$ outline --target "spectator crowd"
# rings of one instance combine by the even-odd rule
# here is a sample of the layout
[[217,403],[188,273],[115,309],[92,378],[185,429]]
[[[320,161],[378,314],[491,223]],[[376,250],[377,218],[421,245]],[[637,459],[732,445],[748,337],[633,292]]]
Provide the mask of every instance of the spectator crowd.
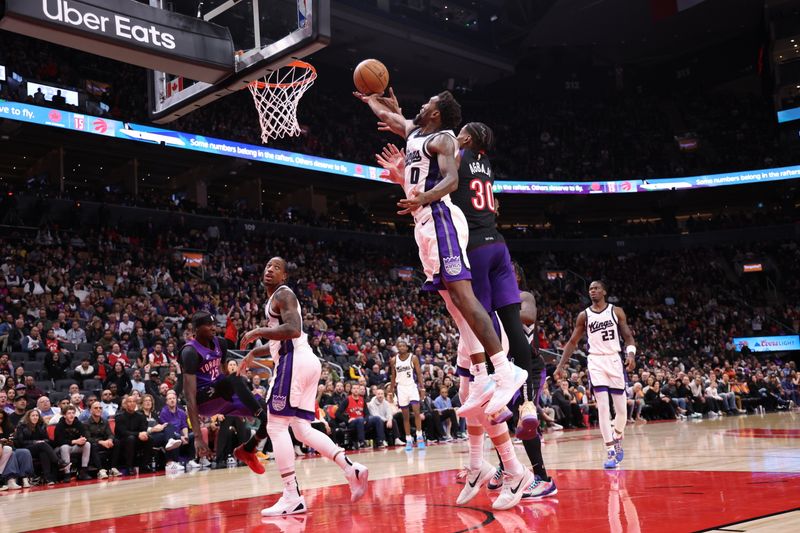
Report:
[[[312,348],[325,363],[319,386],[316,427],[349,448],[403,444],[405,433],[390,383],[389,361],[400,339],[407,342],[421,363],[426,394],[422,404],[423,430],[427,440],[444,442],[463,438],[465,421],[457,419],[458,387],[454,364],[458,335],[439,297],[419,292],[417,282],[392,279],[391,267],[416,260],[397,250],[366,246],[354,241],[316,241],[282,237],[221,239],[206,256],[203,274],[185,264],[174,249],[198,241],[198,234],[175,228],[154,232],[145,227],[126,235],[114,230],[44,228],[33,241],[0,239],[0,431],[3,445],[3,487],[11,489],[37,483],[103,478],[165,469],[172,474],[190,468],[233,466],[232,449],[252,432],[252,422],[235,417],[212,417],[199,428],[189,428],[181,399],[180,348],[193,335],[189,317],[199,309],[213,313],[223,336],[237,344],[244,332],[262,323],[265,297],[258,284],[265,260],[279,254],[288,260],[290,283],[300,299]],[[768,358],[733,345],[733,337],[797,332],[800,318],[797,277],[784,275],[777,297],[765,298],[759,280],[732,276],[729,268],[753,255],[773,258],[779,271],[797,272],[800,254],[795,242],[738,247],[630,254],[530,254],[517,257],[530,275],[539,306],[537,347],[548,359],[570,336],[574,316],[587,305],[585,280],[602,277],[609,283],[611,300],[625,307],[640,349],[635,372],[630,374],[629,405],[631,419],[712,417],[791,409],[799,400],[796,362],[784,357]],[[596,412],[586,380],[584,353],[577,351],[568,380],[546,384],[542,400],[542,420],[552,429],[580,427],[596,422]],[[214,447],[214,462],[196,457],[192,443],[200,431]],[[254,393],[265,397],[270,370],[247,374]],[[575,274],[556,281],[536,278],[535,273],[558,266]]]

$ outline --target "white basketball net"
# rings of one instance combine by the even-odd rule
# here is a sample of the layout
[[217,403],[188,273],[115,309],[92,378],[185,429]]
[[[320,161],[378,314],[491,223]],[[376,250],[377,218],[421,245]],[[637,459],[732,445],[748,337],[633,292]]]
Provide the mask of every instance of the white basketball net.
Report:
[[259,116],[259,121],[262,133],[261,140],[265,145],[271,140],[288,136],[299,136],[302,132],[297,120],[297,110],[298,104],[303,95],[313,84],[317,76],[316,69],[308,63],[297,60],[283,67],[279,68],[265,76],[262,80],[251,83],[249,89],[253,97]]

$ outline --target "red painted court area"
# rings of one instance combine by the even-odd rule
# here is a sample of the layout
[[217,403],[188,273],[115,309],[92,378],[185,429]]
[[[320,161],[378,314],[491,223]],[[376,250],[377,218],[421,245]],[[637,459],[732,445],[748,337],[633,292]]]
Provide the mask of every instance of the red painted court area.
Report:
[[[522,504],[513,511],[492,512],[490,495],[485,491],[466,507],[455,506],[454,502],[463,485],[456,482],[456,471],[450,471],[380,480],[371,483],[371,493],[356,505],[350,505],[348,488],[344,485],[304,491],[310,513],[281,518],[262,519],[259,512],[277,499],[277,495],[137,514],[39,531],[119,531],[222,532],[248,531],[269,532],[323,532],[334,531],[360,533],[379,531],[433,532],[452,533],[480,530],[490,532],[544,531],[555,532],[685,532],[709,529],[797,509],[800,490],[800,474],[734,472],[569,470],[556,472],[560,492],[554,498]],[[213,492],[213,486],[197,489]]]

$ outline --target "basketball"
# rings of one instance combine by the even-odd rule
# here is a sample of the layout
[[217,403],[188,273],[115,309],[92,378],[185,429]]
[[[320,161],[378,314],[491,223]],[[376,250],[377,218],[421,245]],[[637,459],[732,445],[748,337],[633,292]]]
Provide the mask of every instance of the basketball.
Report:
[[388,86],[389,80],[389,74],[387,69],[384,64],[375,59],[366,59],[357,65],[354,71],[353,78],[356,89],[361,93],[366,95],[373,94],[382,94]]

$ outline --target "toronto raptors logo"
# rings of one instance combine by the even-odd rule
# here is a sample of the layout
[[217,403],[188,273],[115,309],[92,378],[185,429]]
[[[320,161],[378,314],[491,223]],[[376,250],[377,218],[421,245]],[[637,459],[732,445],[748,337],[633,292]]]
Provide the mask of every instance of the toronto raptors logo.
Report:
[[446,273],[452,276],[460,274],[462,270],[462,262],[460,256],[453,256],[449,257],[444,257],[443,262],[445,269]]
[[283,411],[286,406],[286,395],[273,395],[271,402],[273,408],[277,411]]

